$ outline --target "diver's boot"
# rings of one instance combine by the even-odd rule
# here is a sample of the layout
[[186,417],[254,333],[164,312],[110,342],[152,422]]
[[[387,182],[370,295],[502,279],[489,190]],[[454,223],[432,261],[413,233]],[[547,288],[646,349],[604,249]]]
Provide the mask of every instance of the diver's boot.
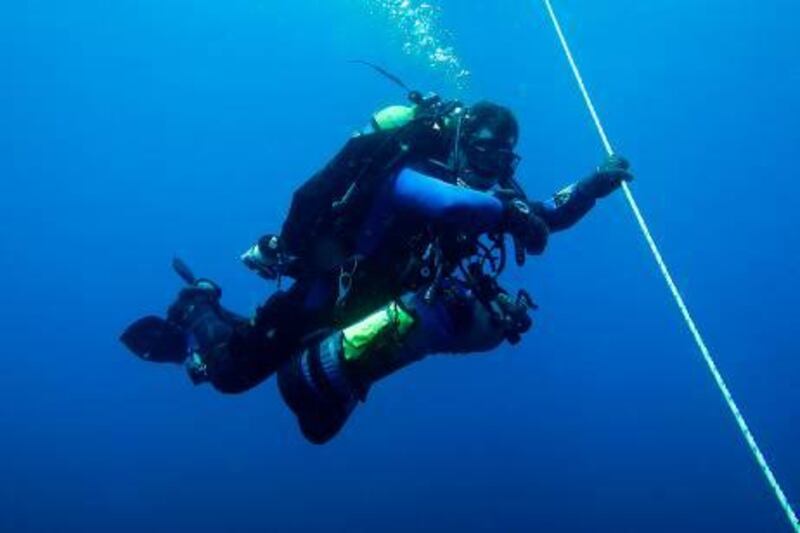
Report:
[[181,290],[175,302],[169,307],[166,319],[156,316],[147,316],[133,323],[121,336],[121,341],[135,354],[145,360],[157,362],[183,363],[193,349],[197,351],[204,352],[230,334],[231,326],[228,319],[229,314],[219,304],[221,292],[215,284],[206,280],[200,280],[195,284]]
[[226,343],[235,327],[244,320],[220,306],[222,292],[216,284],[208,280],[196,279],[182,262],[176,260],[174,266],[176,271],[189,285],[181,290],[176,300],[168,309],[166,319],[156,316],[147,316],[135,322],[125,330],[121,337],[122,343],[137,356],[148,361],[163,363],[186,364],[190,379],[196,383],[207,381],[207,358]]
[[[304,323],[292,309],[291,298],[280,292],[273,295],[253,322],[224,309],[220,304],[221,292],[215,284],[206,280],[196,280],[194,284],[182,290],[176,301],[169,309],[167,321],[156,317],[147,318],[149,327],[156,323],[160,329],[174,332],[170,337],[176,340],[171,344],[169,362],[184,363],[190,380],[196,384],[208,382],[218,391],[227,394],[238,394],[253,388],[268,378],[298,350]],[[134,351],[145,359],[152,360],[153,349]]]
[[168,311],[168,321],[179,325],[187,340],[187,348],[185,364],[188,375],[194,384],[200,384],[212,380],[209,373],[215,365],[215,359],[227,357],[227,344],[234,331],[245,320],[222,308],[220,301],[222,292],[218,286],[209,280],[197,280],[193,285],[182,290],[176,302],[171,305]]

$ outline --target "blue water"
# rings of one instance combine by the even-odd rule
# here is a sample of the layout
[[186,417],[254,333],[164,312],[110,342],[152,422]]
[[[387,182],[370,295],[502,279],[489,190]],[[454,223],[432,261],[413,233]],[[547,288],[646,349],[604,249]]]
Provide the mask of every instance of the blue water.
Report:
[[[540,303],[536,328],[520,345],[485,356],[429,359],[379,385],[336,440],[322,448],[305,444],[271,381],[241,397],[223,397],[207,387],[193,388],[178,370],[142,363],[124,351],[116,336],[134,317],[163,310],[179,286],[168,262],[176,253],[223,286],[228,306],[250,312],[272,289],[240,267],[236,257],[261,234],[279,228],[293,189],[318,168],[375,109],[403,98],[393,85],[346,60],[361,57],[386,64],[416,86],[454,94],[457,90],[446,74],[401,51],[403,36],[358,0],[229,1],[187,0],[25,0],[0,7],[0,268],[4,306],[0,307],[0,531],[633,531],[788,531],[788,527],[691,341],[621,195],[605,201],[578,227],[553,239],[546,255],[507,276],[508,285],[528,287]],[[636,165],[635,192],[735,395],[790,499],[800,505],[800,438],[798,230],[800,91],[800,3],[784,0],[767,3],[712,0],[558,0],[556,4],[613,141]],[[532,195],[542,197],[584,175],[602,159],[602,151],[541,6],[535,1],[490,2],[441,0],[441,29],[451,31],[455,51],[473,75],[464,99],[491,98],[514,107],[523,125],[521,178]]]

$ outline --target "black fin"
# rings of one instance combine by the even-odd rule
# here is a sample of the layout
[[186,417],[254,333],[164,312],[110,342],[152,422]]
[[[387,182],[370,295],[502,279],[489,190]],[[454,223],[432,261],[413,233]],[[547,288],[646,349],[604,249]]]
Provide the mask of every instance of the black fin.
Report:
[[194,285],[197,279],[191,270],[185,262],[177,257],[173,259],[172,265],[174,270],[184,281],[188,285]]
[[125,330],[120,338],[121,342],[131,351],[142,359],[155,362],[164,362],[181,363],[185,360],[188,350],[188,346],[184,332],[177,326],[157,316],[148,316],[136,321]]

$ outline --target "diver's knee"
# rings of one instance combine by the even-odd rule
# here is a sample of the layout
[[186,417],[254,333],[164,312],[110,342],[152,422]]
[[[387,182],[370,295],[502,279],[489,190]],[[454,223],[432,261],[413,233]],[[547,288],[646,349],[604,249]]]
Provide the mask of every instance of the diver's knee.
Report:
[[408,298],[408,305],[417,318],[417,324],[407,343],[416,347],[417,351],[424,355],[430,355],[436,353],[476,353],[492,351],[504,341],[503,329],[498,328],[496,322],[484,306],[476,299],[468,295],[461,296],[457,294],[441,297],[430,302],[420,293]]
[[468,322],[465,326],[461,328],[460,334],[456,336],[453,348],[453,353],[481,353],[493,351],[499,347],[505,340],[505,333],[498,325],[496,321],[485,307],[476,301],[473,306]]

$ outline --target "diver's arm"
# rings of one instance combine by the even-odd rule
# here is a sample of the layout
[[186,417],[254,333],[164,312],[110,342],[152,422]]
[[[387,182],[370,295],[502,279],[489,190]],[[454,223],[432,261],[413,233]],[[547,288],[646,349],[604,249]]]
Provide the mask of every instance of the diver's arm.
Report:
[[555,194],[549,200],[531,203],[531,208],[547,225],[551,232],[561,231],[570,228],[583,218],[596,204],[596,199],[588,194],[580,187],[580,182],[570,186]]
[[398,212],[418,216],[443,226],[463,229],[467,228],[476,234],[500,230],[504,217],[504,207],[502,201],[490,194],[461,187],[406,169],[397,176],[392,185],[392,201],[394,209]]
[[549,232],[547,226],[527,203],[515,198],[504,198],[492,193],[482,192],[453,185],[418,173],[412,170],[406,169],[398,175],[392,183],[392,201],[395,212],[419,217],[441,228],[478,235],[484,233],[508,233],[514,236],[528,254],[541,254],[546,246]]
[[594,206],[597,200],[607,196],[619,188],[623,181],[628,182],[633,180],[633,175],[629,172],[630,164],[623,158],[615,155],[611,156],[588,177],[560,191],[544,202],[535,202],[531,204],[531,208],[548,226],[551,232],[564,230],[573,226],[587,214]]

